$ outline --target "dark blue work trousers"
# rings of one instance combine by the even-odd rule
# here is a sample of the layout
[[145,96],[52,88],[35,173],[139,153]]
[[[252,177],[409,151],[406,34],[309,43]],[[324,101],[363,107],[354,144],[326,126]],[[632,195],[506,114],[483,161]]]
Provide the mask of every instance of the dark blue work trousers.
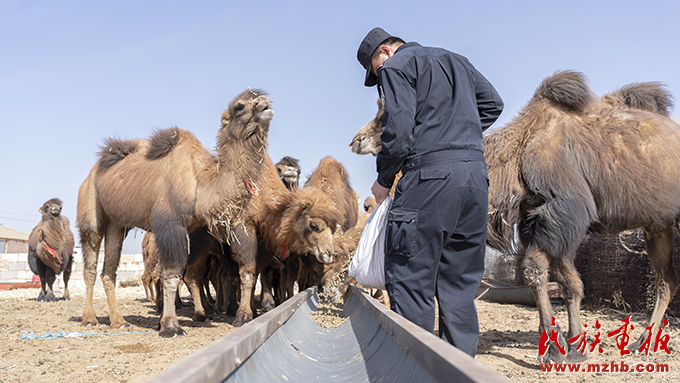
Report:
[[425,157],[423,161],[407,162],[403,169],[403,176],[398,182],[394,201],[388,217],[385,245],[385,265],[386,287],[390,300],[392,310],[428,331],[433,332],[435,321],[435,295],[439,304],[439,332],[441,338],[473,357],[476,353],[479,335],[479,326],[474,298],[483,276],[488,205],[488,178],[485,161],[479,159],[473,160],[450,159],[443,154]]

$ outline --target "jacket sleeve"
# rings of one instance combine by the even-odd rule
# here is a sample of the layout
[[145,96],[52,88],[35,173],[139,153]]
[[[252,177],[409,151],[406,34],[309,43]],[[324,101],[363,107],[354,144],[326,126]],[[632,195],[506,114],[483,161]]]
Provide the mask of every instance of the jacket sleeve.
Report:
[[493,86],[482,74],[477,71],[476,70],[475,89],[478,111],[480,118],[483,132],[490,127],[498,118],[503,110],[504,104],[499,94]]
[[414,141],[413,132],[415,124],[416,102],[416,92],[412,83],[403,72],[394,69],[383,68],[378,73],[385,103],[381,138],[382,144],[382,150],[378,153],[376,161],[378,175],[377,182],[384,187],[391,188],[396,174],[399,172],[404,161],[409,154]]

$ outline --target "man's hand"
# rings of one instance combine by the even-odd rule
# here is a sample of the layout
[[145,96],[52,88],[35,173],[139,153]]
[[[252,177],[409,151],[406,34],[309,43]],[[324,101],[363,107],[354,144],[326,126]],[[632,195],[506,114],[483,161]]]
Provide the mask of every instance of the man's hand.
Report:
[[379,184],[376,179],[371,189],[371,191],[377,203],[382,203],[389,193],[390,189],[386,188]]

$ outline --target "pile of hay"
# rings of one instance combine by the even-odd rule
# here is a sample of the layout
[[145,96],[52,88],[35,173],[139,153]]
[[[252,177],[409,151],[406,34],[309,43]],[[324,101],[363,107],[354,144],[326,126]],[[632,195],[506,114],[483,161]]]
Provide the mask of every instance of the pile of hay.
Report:
[[[644,229],[637,229],[623,232],[619,234],[599,236],[595,235],[587,236],[578,248],[575,263],[577,269],[584,283],[585,303],[605,306],[625,311],[652,312],[656,298],[655,273],[647,254],[644,239]],[[674,233],[673,265],[680,274],[680,238]],[[680,295],[676,295],[669,306],[667,313],[676,316],[680,314]]]

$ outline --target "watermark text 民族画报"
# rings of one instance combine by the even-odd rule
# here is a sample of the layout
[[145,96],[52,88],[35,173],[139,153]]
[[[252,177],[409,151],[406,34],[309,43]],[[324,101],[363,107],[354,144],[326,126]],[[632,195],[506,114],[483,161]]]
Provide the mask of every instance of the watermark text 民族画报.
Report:
[[638,363],[630,365],[624,361],[617,362],[606,363],[567,364],[541,364],[541,370],[544,372],[567,372],[576,373],[580,372],[601,373],[625,373],[629,372],[644,373],[665,373],[669,372],[669,367],[667,364],[659,363]]
[[[630,338],[629,332],[635,329],[630,322],[631,314],[626,317],[622,319],[623,325],[616,329],[606,333],[607,338],[612,338],[621,356],[626,356],[635,351],[645,355],[651,353],[664,352],[668,355],[672,354],[668,347],[671,336],[663,331],[669,324],[667,320],[663,321],[654,332],[654,323],[645,328],[647,333],[643,343],[633,351],[629,350]],[[575,364],[541,364],[542,372],[593,372],[597,373],[620,372],[669,372],[668,364],[644,363],[629,364],[624,361],[616,362],[607,363]],[[594,328],[597,332],[592,336],[593,340],[588,344],[586,331],[568,340],[571,347],[583,354],[590,353],[604,353],[602,346],[602,326],[597,319]],[[551,325],[553,328],[550,334],[544,329],[539,340],[539,352],[541,356],[545,355],[552,343],[563,355],[567,355],[567,349],[558,342],[559,333],[555,329],[555,320],[553,316]],[[589,327],[586,323],[584,327]]]

